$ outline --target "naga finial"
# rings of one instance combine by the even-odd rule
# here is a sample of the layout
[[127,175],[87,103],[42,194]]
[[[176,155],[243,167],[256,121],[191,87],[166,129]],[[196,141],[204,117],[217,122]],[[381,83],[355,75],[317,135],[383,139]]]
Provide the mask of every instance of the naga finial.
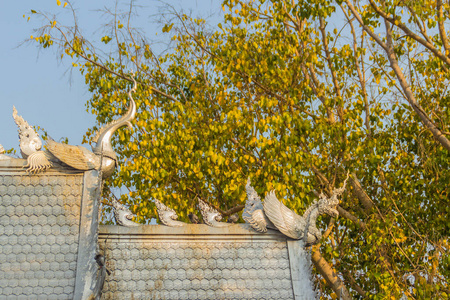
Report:
[[341,188],[333,189],[331,193],[331,197],[327,198],[323,193],[320,194],[318,204],[319,210],[324,213],[326,213],[334,217],[338,217],[338,213],[335,207],[339,204],[339,200],[338,197],[343,194],[345,190],[347,181],[349,177],[349,172],[347,172],[347,176]]
[[132,221],[134,214],[127,208],[122,204],[116,200],[112,198],[111,198],[114,209],[114,213],[115,219],[118,225],[124,226],[127,227],[131,227],[140,226],[140,224],[133,221]]
[[227,223],[235,224],[238,223],[240,217],[239,216],[237,213],[233,213],[235,214],[230,215],[227,220]]
[[15,107],[13,105],[13,117],[18,127],[19,139],[21,153],[23,158],[28,158],[32,154],[38,151],[42,148],[42,143],[37,132],[29,125],[27,121],[24,120],[22,116],[19,116]]
[[200,199],[198,199],[199,203],[200,212],[201,212],[203,219],[204,222],[208,225],[214,227],[226,227],[232,225],[231,223],[220,222],[222,219],[222,215],[214,208],[208,205],[207,203]]
[[193,213],[189,213],[188,216],[189,219],[192,224],[199,224],[201,223],[197,215]]
[[155,199],[155,204],[157,208],[157,212],[160,220],[164,225],[172,227],[179,227],[184,226],[187,224],[185,223],[177,220],[178,217],[176,213],[173,209],[168,207],[161,202],[159,200]]
[[251,185],[250,178],[248,178],[246,186],[245,185],[246,190],[247,198],[245,206],[242,217],[246,223],[250,224],[251,227],[257,231],[263,233],[267,232],[267,226],[274,228],[273,224],[270,221],[265,214],[263,209],[263,205],[260,197],[255,190]]

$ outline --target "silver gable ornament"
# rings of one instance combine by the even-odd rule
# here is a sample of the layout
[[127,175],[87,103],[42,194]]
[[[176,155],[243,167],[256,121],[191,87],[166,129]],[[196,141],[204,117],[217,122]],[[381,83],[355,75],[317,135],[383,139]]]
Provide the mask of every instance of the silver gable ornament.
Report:
[[138,226],[142,225],[133,221],[132,221],[134,214],[126,207],[115,199],[111,198],[114,209],[114,216],[117,223],[119,225],[127,227],[132,227]]
[[207,225],[214,227],[226,227],[232,225],[232,223],[219,222],[222,220],[222,216],[217,210],[210,206],[205,202],[203,200],[199,199],[199,206],[201,214],[202,214],[203,220]]
[[157,208],[157,212],[160,220],[164,225],[172,227],[179,227],[184,226],[187,224],[185,223],[177,220],[178,217],[176,213],[173,209],[168,207],[159,201],[159,200],[155,199],[155,204]]

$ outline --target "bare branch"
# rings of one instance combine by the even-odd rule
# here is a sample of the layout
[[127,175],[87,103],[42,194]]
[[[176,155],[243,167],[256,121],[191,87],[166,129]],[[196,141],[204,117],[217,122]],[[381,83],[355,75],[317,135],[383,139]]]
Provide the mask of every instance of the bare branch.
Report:
[[357,284],[355,279],[350,272],[351,271],[347,271],[343,273],[343,274],[347,279],[351,286],[357,293],[363,297],[366,297],[366,292]]
[[[368,0],[373,8],[383,19],[396,26],[403,30],[404,33],[418,42],[424,46],[431,51],[434,55],[440,59],[445,63],[450,66],[450,58],[441,53],[436,47],[426,40],[425,40],[418,35],[413,32],[403,23],[401,21],[400,17],[396,18],[390,17],[375,4],[372,0]],[[388,53],[388,49],[384,49],[387,51]]]
[[[332,65],[330,53],[328,46],[328,42],[325,30],[325,23],[323,19],[323,17],[319,16],[319,20],[320,24],[319,28],[321,32],[322,36],[322,41],[324,49],[325,55],[329,70],[330,70],[332,77],[333,84],[335,91],[336,95],[338,98],[342,99],[341,91],[339,85],[337,78],[336,72],[333,67]],[[338,115],[341,121],[343,120],[343,114],[342,105],[338,105],[337,109],[338,113]]]
[[346,3],[353,15],[358,21],[360,25],[377,43],[378,44],[385,50],[387,51],[387,47],[385,43],[366,25],[364,23],[361,17],[358,13],[355,8],[350,1],[351,0],[346,0]]
[[[363,69],[362,71],[359,62],[359,58],[357,54],[357,39],[355,29],[353,25],[352,19],[350,19],[347,13],[341,4],[340,6],[347,19],[347,20],[350,25],[351,31],[353,38],[353,48],[355,56],[355,65],[360,83],[362,91],[362,96],[364,101],[365,107],[365,125],[367,129],[369,138],[372,138],[372,133],[369,120],[370,116],[370,112],[368,100],[367,96],[366,83],[364,69],[363,54],[360,55],[361,63]],[[361,36],[361,48],[363,47],[364,39],[364,30]]]
[[432,133],[436,140],[440,142],[449,152],[450,150],[450,142],[442,132],[441,132],[427,115],[422,108],[418,103],[398,63],[394,50],[392,35],[390,24],[386,18],[385,22],[387,45],[386,52],[387,52],[391,67],[395,73],[406,96],[406,98],[410,105],[420,118],[422,122],[428,130]]
[[447,36],[446,31],[444,25],[444,18],[443,13],[442,0],[437,0],[437,4],[438,20],[438,25],[439,31],[444,48],[446,53],[445,54],[448,58],[450,55],[450,45],[449,45]]

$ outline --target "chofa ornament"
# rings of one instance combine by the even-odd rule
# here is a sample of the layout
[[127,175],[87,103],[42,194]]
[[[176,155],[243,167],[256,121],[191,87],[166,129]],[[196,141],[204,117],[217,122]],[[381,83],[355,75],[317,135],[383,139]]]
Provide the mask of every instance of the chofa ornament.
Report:
[[136,112],[136,105],[132,97],[131,93],[136,91],[137,85],[133,77],[134,86],[128,93],[130,100],[130,104],[127,113],[119,119],[107,124],[100,129],[94,139],[95,144],[90,151],[84,147],[80,146],[76,146],[59,143],[51,139],[47,141],[46,146],[47,150],[43,151],[38,151],[41,146],[37,133],[34,136],[28,126],[32,129],[25,121],[25,125],[21,125],[16,121],[19,127],[19,132],[27,132],[27,134],[20,134],[21,140],[21,151],[27,155],[27,171],[32,172],[38,172],[51,167],[53,162],[61,162],[75,169],[85,171],[94,169],[101,170],[103,179],[111,176],[115,169],[117,158],[112,146],[111,141],[112,136],[117,129],[124,126],[128,126],[132,130],[131,120],[134,119]]
[[[334,189],[330,198],[322,194],[309,206],[302,216],[298,215],[292,210],[287,207],[280,201],[277,198],[274,191],[269,192],[266,196],[262,205],[264,209],[261,209],[260,200],[253,188],[247,182],[247,192],[248,198],[243,216],[244,220],[252,226],[256,230],[260,232],[265,232],[272,222],[273,226],[287,236],[294,239],[303,240],[306,246],[317,244],[320,240],[322,236],[321,232],[316,226],[316,222],[318,215],[327,214],[336,218],[339,214],[335,207],[340,203],[338,198],[344,191],[349,175],[348,173],[342,187],[338,189]],[[267,219],[271,221],[268,224]]]

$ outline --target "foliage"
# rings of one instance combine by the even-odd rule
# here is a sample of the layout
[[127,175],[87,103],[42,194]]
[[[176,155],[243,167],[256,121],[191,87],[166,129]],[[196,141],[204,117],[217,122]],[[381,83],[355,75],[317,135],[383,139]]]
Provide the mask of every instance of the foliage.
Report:
[[[324,298],[342,298],[398,299],[404,295],[409,299],[447,298],[450,259],[448,248],[449,183],[450,181],[448,137],[450,121],[448,84],[450,61],[446,24],[450,7],[440,1],[360,2],[319,0],[301,1],[248,1],[228,0],[223,2],[224,22],[212,30],[205,21],[172,10],[172,18],[161,30],[172,37],[175,46],[166,55],[156,56],[146,38],[130,27],[129,14],[115,14],[111,34],[102,37],[100,42],[117,50],[114,54],[103,56],[81,34],[77,26],[68,28],[38,12],[50,24],[41,28],[36,40],[42,47],[61,46],[63,56],[69,56],[85,77],[92,95],[87,105],[101,125],[123,113],[127,100],[125,93],[130,89],[130,72],[134,71],[139,84],[135,97],[138,109],[133,132],[119,131],[114,140],[121,167],[105,186],[127,188],[130,192],[121,195],[121,201],[129,205],[139,221],[144,222],[155,216],[154,197],[175,209],[183,221],[195,206],[198,198],[208,201],[227,215],[240,210],[245,200],[245,183],[248,176],[261,196],[273,189],[288,206],[301,214],[320,192],[328,193],[341,185],[347,171],[352,173],[352,186],[344,196],[338,209],[341,216],[338,220],[322,217],[320,226],[326,230],[321,244],[313,248],[313,258],[320,295]],[[92,137],[93,129],[87,132],[86,141]],[[107,191],[104,203],[113,196]]]

